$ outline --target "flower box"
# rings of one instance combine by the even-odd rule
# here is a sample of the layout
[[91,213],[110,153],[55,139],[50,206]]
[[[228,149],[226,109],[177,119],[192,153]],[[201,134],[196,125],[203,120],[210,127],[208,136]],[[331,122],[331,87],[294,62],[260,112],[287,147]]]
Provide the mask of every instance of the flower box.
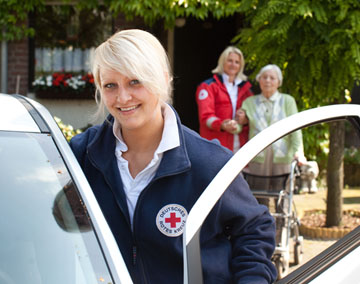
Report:
[[33,87],[36,97],[44,99],[94,99],[95,95],[94,79],[92,74],[83,74],[61,73],[54,73],[50,75],[45,75],[37,77],[33,83]]

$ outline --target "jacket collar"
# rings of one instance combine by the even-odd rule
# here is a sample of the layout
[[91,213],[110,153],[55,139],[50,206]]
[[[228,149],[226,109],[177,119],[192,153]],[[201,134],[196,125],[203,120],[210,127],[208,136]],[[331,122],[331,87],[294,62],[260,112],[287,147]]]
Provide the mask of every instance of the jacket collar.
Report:
[[223,81],[222,75],[220,74],[214,74],[213,77],[217,83],[223,91],[223,92],[227,93],[227,90],[225,85]]
[[281,98],[281,96],[279,92],[277,90],[270,98],[266,98],[261,92],[260,97],[260,102],[263,102],[261,103],[268,101],[270,101],[274,103],[275,102]]
[[226,85],[224,86],[229,85],[235,85],[239,86],[243,80],[241,80],[238,78],[236,76],[233,84],[229,82],[229,76],[225,73],[224,72],[221,76],[222,78],[222,82]]
[[[113,133],[112,126],[113,128],[114,119],[110,114],[106,120],[102,125],[93,140],[88,147],[88,154],[95,167],[101,171],[108,182],[113,186],[122,186],[121,180],[117,165],[115,154],[116,140]],[[173,107],[171,106],[174,111],[176,116],[177,124],[179,130],[180,146],[165,152],[154,179],[156,179],[186,171],[190,169],[191,165],[185,145],[185,139],[183,129],[178,115]]]
[[172,149],[164,153],[163,157],[157,172],[154,178],[155,179],[187,171],[191,169],[191,163],[186,149],[186,145],[183,128],[179,117],[177,113],[174,108],[170,106],[174,112],[176,117],[178,130],[179,134],[180,146]]
[[[226,90],[225,84],[224,84],[222,76],[219,72],[218,74],[214,74],[213,77],[217,83],[221,85],[223,89],[224,88]],[[239,88],[240,87],[241,87],[248,83],[249,82],[242,80],[244,81],[242,81],[237,84]]]

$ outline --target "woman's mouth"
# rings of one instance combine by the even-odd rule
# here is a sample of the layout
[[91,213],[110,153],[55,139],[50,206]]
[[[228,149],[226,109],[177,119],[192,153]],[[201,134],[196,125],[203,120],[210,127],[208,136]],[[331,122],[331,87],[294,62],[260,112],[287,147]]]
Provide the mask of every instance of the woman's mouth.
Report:
[[135,105],[137,106],[125,107],[120,107],[119,110],[123,112],[126,112],[134,110],[140,106],[141,105]]

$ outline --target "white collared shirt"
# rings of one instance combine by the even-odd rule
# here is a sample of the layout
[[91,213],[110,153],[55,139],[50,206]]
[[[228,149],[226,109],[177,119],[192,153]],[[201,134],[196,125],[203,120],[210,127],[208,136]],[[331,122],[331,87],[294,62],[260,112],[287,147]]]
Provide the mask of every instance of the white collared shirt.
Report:
[[[233,113],[232,119],[234,119],[236,111],[236,108],[238,96],[238,85],[243,81],[237,78],[236,77],[233,83],[229,83],[229,76],[223,72],[222,76],[224,84],[229,94],[232,106],[232,115]],[[234,134],[234,141],[233,148],[234,154],[240,147],[239,134]]]
[[128,161],[122,157],[122,153],[127,151],[128,148],[123,139],[121,133],[121,125],[115,120],[113,127],[113,132],[116,139],[116,144],[115,153],[120,174],[123,183],[123,187],[125,192],[128,206],[131,224],[133,223],[133,217],[137,201],[139,196],[143,190],[150,182],[154,176],[160,164],[164,152],[177,147],[180,146],[179,130],[178,129],[176,117],[174,112],[169,105],[165,104],[165,107],[161,110],[164,118],[164,123],[163,134],[159,145],[154,154],[153,158],[147,166],[134,178],[131,175],[129,170]]
[[233,83],[230,83],[229,81],[229,77],[227,74],[223,73],[222,76],[224,84],[225,85],[228,92],[229,93],[232,105],[233,113],[233,118],[235,117],[236,107],[238,96],[238,84],[239,84],[243,81],[235,77],[235,79]]

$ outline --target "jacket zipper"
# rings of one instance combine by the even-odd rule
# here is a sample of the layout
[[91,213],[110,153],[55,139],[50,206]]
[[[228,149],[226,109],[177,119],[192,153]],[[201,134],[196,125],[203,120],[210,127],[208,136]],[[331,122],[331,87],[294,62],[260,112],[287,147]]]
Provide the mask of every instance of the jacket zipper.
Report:
[[136,245],[133,245],[132,250],[132,255],[133,253],[132,258],[133,266],[137,265],[136,264],[137,258],[137,249]]
[[[147,281],[145,275],[146,275],[145,272],[142,262],[140,260],[140,264],[138,264],[138,258],[136,241],[135,234],[133,230],[132,231],[133,244],[132,249],[132,254],[131,259],[132,257],[132,262],[133,266],[139,265],[141,269],[142,277],[141,277],[145,284]],[[91,163],[104,177],[106,183],[111,190],[113,193],[114,191],[110,182],[107,180],[106,175],[104,175],[103,171],[100,170],[92,160],[87,150],[87,155]],[[129,222],[128,224],[131,231],[131,226]]]

